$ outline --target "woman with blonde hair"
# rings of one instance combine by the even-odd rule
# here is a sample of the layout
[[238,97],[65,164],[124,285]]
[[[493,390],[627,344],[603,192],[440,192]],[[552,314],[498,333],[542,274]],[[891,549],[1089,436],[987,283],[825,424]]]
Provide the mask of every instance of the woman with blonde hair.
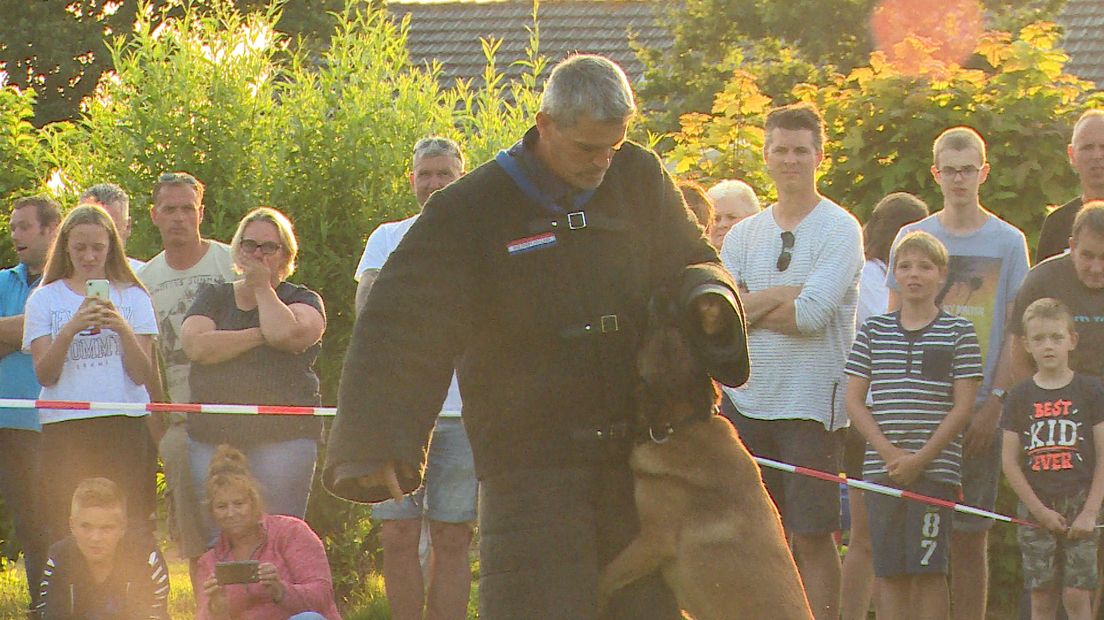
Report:
[[[228,445],[221,445],[214,452],[205,486],[209,513],[219,530],[217,543],[200,558],[197,571],[197,618],[201,620],[227,620],[231,618],[248,618],[252,620],[340,620],[333,593],[331,572],[322,542],[304,521],[293,516],[265,514],[257,483],[250,474],[245,455]],[[219,573],[219,565],[228,562],[254,562],[255,572],[243,579],[229,579]]]
[[[39,398],[49,400],[149,403],[145,385],[155,371],[152,347],[158,329],[150,298],[128,264],[112,219],[100,206],[84,205],[71,210],[63,221],[49,255],[40,286],[29,297],[25,307],[23,348],[32,355],[35,373],[42,388]],[[155,507],[155,477],[147,447],[151,444],[143,418],[149,415],[141,410],[100,408],[88,410],[40,409],[42,432],[41,444],[43,501],[41,505],[50,543],[67,535],[69,501],[80,480],[98,475],[115,481],[129,498],[128,519],[131,527],[150,531],[150,517]],[[88,282],[107,279],[108,285],[100,297],[89,294]]]
[[[237,281],[211,285],[201,291],[181,324],[182,347],[192,362],[189,380],[193,402],[273,405],[316,406],[320,404],[319,381],[314,369],[326,323],[322,299],[314,290],[285,281],[294,271],[298,247],[290,220],[277,210],[263,206],[250,212],[241,220],[230,246],[236,269],[243,275]],[[203,489],[208,466],[218,445],[227,443],[244,452],[258,481],[266,504],[274,513],[304,517],[322,428],[320,420],[309,416],[276,416],[192,415],[187,420],[192,476],[197,490]]]

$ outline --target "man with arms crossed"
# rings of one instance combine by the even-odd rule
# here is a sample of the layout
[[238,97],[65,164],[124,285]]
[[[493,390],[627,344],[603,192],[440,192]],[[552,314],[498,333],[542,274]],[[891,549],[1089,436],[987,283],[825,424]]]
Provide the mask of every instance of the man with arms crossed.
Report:
[[[480,481],[480,616],[489,620],[591,620],[599,617],[597,585],[600,570],[635,537],[638,525],[628,462],[636,385],[635,356],[647,325],[649,298],[666,289],[685,316],[687,331],[714,377],[737,386],[748,376],[742,317],[734,287],[656,155],[624,139],[636,105],[625,73],[607,58],[577,54],[557,65],[546,84],[535,124],[518,144],[431,196],[422,214],[384,265],[356,325],[345,364],[324,474],[325,486],[341,497],[374,503],[418,488],[425,448],[455,369],[464,388],[464,420]],[[669,590],[655,572],[616,594],[601,617],[610,620],[672,620],[681,616]],[[686,311],[707,294],[719,312],[716,323]]]
[[[979,133],[968,127],[955,127],[942,132],[934,142],[932,174],[943,194],[943,208],[937,213],[900,229],[898,240],[913,230],[924,230],[943,242],[950,256],[947,280],[936,301],[944,310],[972,321],[983,355],[983,379],[963,442],[962,486],[965,504],[989,510],[994,508],[1001,469],[1001,442],[996,433],[1001,411],[1001,398],[1012,383],[1007,362],[1010,352],[1004,336],[1016,294],[1029,268],[1024,234],[980,205],[979,189],[989,174],[985,144]],[[987,532],[993,521],[955,512],[951,542],[951,593],[953,617],[957,620],[984,620],[988,587]],[[891,310],[900,307],[892,271],[887,275]]]
[[[204,212],[203,197],[204,185],[188,173],[175,172],[161,175],[154,186],[152,196],[151,219],[161,234],[163,250],[136,273],[149,292],[157,316],[159,331],[158,351],[163,362],[166,384],[163,389],[159,381],[151,389],[151,398],[156,401],[191,403],[188,379],[190,364],[180,342],[180,328],[184,317],[202,286],[235,279],[229,246],[200,236],[200,227]],[[175,523],[181,554],[191,559],[190,568],[194,577],[195,560],[207,550],[207,542],[199,505],[193,490],[189,466],[185,413],[170,413],[163,418],[164,433],[159,442],[158,451],[164,464],[167,486],[172,495],[171,518]]]
[[[466,614],[471,582],[469,553],[476,510],[478,487],[470,445],[462,422],[459,388],[454,374],[445,402],[433,430],[423,488],[399,502],[391,499],[374,507],[372,516],[382,520],[383,570],[387,596],[394,620],[437,620],[462,619]],[[464,161],[459,146],[448,138],[428,137],[415,144],[410,181],[420,209],[432,194],[464,175]],[[421,214],[403,220],[381,224],[370,236],[357,269],[358,288],[356,297],[358,314],[363,307],[371,287],[388,257]],[[424,577],[419,560],[419,549],[424,520],[428,520],[430,557],[429,569]]]
[[1096,200],[1104,200],[1104,108],[1086,110],[1074,125],[1071,141],[1067,148],[1070,163],[1080,178],[1081,195],[1048,214],[1043,224],[1035,255],[1035,263],[1065,252],[1069,247],[1069,239],[1074,219],[1084,203]]
[[[748,341],[754,371],[745,389],[724,389],[723,411],[734,423],[752,454],[828,472],[840,471],[840,440],[836,431],[849,423],[844,408],[844,366],[854,337],[858,284],[863,262],[861,228],[856,218],[816,190],[816,171],[824,156],[824,124],[816,108],[805,103],[773,109],[767,116],[764,156],[768,172],[777,187],[778,202],[735,225],[726,237],[721,256],[725,266],[740,285],[750,330]],[[840,526],[839,485],[764,469],[764,481],[780,511],[813,612],[819,620],[839,618],[840,561],[832,535]]]
[[[0,398],[37,399],[41,390],[34,370],[31,355],[21,352],[24,307],[29,294],[39,283],[49,251],[56,235],[60,221],[60,205],[46,195],[15,199],[12,205],[9,222],[12,243],[20,261],[14,268],[0,270]],[[38,481],[40,425],[38,411],[34,409],[0,409],[0,495],[11,514],[16,537],[22,546],[32,609],[38,600],[37,582],[45,562],[48,543],[41,525],[42,520],[36,512],[36,485]]]

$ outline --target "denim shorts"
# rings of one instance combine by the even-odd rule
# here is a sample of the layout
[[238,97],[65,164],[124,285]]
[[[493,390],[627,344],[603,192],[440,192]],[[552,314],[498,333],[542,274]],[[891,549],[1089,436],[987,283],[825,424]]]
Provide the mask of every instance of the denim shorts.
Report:
[[400,502],[388,500],[372,507],[372,517],[381,520],[404,520],[419,519],[424,516],[433,521],[444,523],[463,523],[475,521],[477,514],[478,482],[476,477],[471,449],[462,420],[458,417],[439,417],[434,428],[429,448],[424,484],[415,493],[408,495]]
[[[1024,584],[1028,590],[1055,588],[1060,578],[1062,587],[1086,590],[1095,590],[1098,581],[1097,550],[1100,535],[1097,529],[1088,537],[1072,541],[1065,537],[1058,537],[1053,532],[1039,527],[1017,526],[1017,535],[1023,562]],[[1044,502],[1047,506],[1063,515],[1071,524],[1083,508],[1087,494],[1086,490],[1077,495]],[[1021,501],[1017,511],[1019,518],[1030,521],[1035,520]]]

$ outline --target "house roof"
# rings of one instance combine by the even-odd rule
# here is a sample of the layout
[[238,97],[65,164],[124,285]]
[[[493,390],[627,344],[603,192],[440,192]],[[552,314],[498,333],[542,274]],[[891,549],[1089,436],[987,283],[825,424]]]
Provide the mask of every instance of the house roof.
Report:
[[1058,20],[1065,29],[1064,48],[1072,58],[1066,67],[1067,71],[1084,79],[1095,82],[1098,88],[1104,88],[1104,0],[1068,0]]
[[[527,27],[533,27],[533,0],[507,0],[491,2],[388,3],[388,11],[398,19],[410,15],[407,47],[412,63],[420,65],[437,60],[442,66],[441,83],[450,87],[456,78],[473,79],[473,85],[479,85],[486,62],[480,39],[493,37],[502,41],[496,56],[496,67],[509,78],[515,78],[525,70],[510,63],[525,59],[530,36]],[[643,46],[665,49],[672,45],[672,37],[666,28],[657,23],[657,14],[664,4],[656,0],[544,0],[539,3],[539,53],[553,65],[573,52],[602,54],[617,62],[634,82],[642,77],[644,69],[630,43],[630,38]]]

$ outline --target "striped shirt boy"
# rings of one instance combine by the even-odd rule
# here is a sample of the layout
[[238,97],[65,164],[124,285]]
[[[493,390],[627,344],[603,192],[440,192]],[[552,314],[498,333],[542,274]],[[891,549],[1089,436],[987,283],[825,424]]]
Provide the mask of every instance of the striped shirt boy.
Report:
[[[897,447],[915,452],[926,444],[953,406],[953,385],[956,380],[982,377],[982,362],[977,337],[970,321],[941,311],[933,321],[922,329],[910,331],[901,326],[898,312],[870,317],[857,332],[845,370],[847,374],[869,379],[872,402],[871,411],[885,437]],[[924,476],[933,481],[959,485],[962,454],[961,438],[957,437],[925,467]],[[864,477],[888,475],[886,464],[877,451],[867,444],[863,469]]]

